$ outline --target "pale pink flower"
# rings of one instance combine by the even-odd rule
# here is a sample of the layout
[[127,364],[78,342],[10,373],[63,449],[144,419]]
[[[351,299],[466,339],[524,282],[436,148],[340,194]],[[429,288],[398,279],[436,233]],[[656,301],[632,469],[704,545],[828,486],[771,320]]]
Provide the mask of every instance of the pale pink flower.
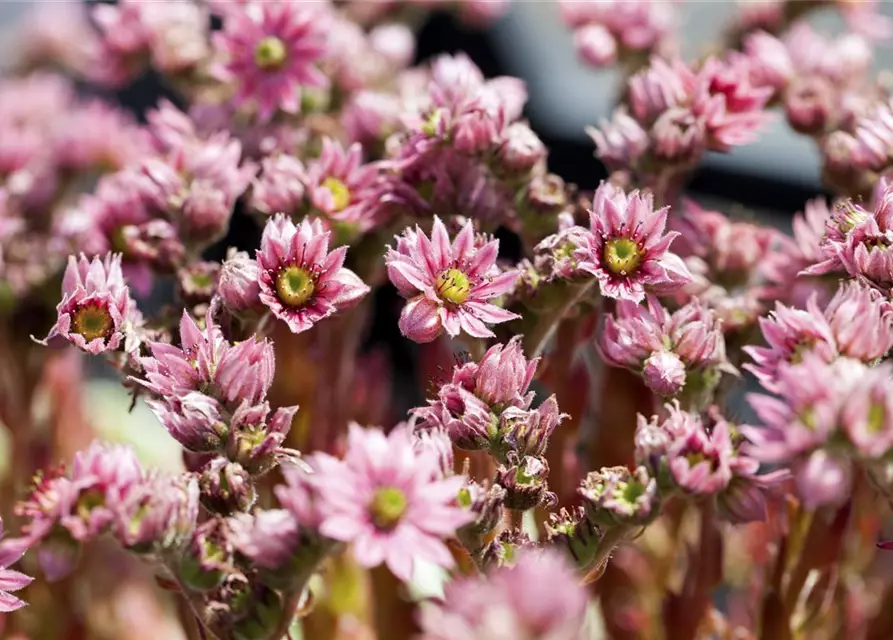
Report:
[[409,299],[400,317],[400,331],[407,337],[417,342],[430,342],[444,331],[453,338],[463,331],[474,337],[489,337],[494,335],[485,324],[500,323],[515,319],[517,315],[494,305],[490,301],[508,292],[513,287],[518,276],[518,271],[501,272],[495,263],[500,242],[494,240],[476,248],[472,222],[466,223],[451,244],[447,230],[440,218],[435,217],[430,240],[418,226],[415,230],[407,229],[397,239],[396,246],[389,249],[385,257],[389,278],[402,296]]
[[587,601],[587,593],[569,562],[558,551],[546,549],[542,551],[526,551],[519,556],[515,565],[495,568],[488,575],[460,579],[446,585],[443,604],[428,603],[423,606],[420,617],[424,640],[517,640],[521,638],[536,638],[542,640],[577,640],[588,636],[584,630]]
[[326,537],[352,543],[355,557],[362,566],[372,567],[385,563],[398,578],[408,582],[412,577],[416,560],[425,560],[444,567],[451,567],[454,561],[442,539],[453,535],[456,529],[471,520],[467,511],[456,504],[458,493],[464,482],[462,475],[443,478],[439,458],[433,450],[417,450],[409,427],[399,426],[386,435],[378,429],[367,429],[352,423],[348,437],[347,452],[343,461],[324,454],[314,454],[309,462],[316,472],[309,477],[319,494],[318,508],[323,512],[319,532]]
[[754,361],[753,365],[745,365],[763,385],[772,390],[774,381],[781,363],[800,362],[806,353],[813,353],[826,363],[831,362],[838,354],[836,342],[833,331],[824,315],[817,306],[815,299],[810,299],[805,310],[794,309],[778,303],[774,311],[767,317],[759,318],[759,325],[767,346],[747,346],[743,349]]
[[348,247],[341,246],[329,252],[330,232],[324,230],[322,222],[317,219],[304,219],[298,227],[284,215],[278,215],[267,221],[256,257],[259,271],[260,297],[264,304],[295,333],[306,331],[318,322],[340,311],[356,305],[371,289],[353,272],[343,267]]
[[94,258],[91,262],[82,254],[78,260],[70,256],[63,279],[62,288],[63,297],[57,308],[58,315],[56,323],[42,343],[64,339],[93,355],[108,351],[121,349],[132,354],[140,343],[135,329],[141,324],[142,319],[124,281],[121,269],[121,255],[108,253],[103,259]]
[[216,49],[224,58],[224,62],[215,70],[221,79],[234,81],[237,85],[236,103],[253,102],[262,121],[270,119],[278,108],[292,114],[300,111],[301,87],[324,87],[327,79],[315,65],[324,56],[330,17],[327,12],[311,4],[276,0],[267,2],[252,2],[234,7],[225,12],[223,31],[214,34],[213,42]]
[[[18,610],[28,604],[10,593],[24,588],[34,579],[22,573],[8,568],[13,564],[18,561],[24,552],[24,548],[11,546],[6,548],[0,547],[0,613],[8,613]],[[0,536],[2,536],[2,521],[0,521]]]
[[651,193],[634,191],[628,194],[608,182],[603,182],[595,193],[590,217],[591,233],[585,235],[585,244],[574,252],[579,268],[598,278],[601,294],[606,297],[637,302],[644,300],[646,288],[665,294],[679,288],[691,280],[691,275],[680,258],[669,251],[669,246],[679,234],[675,232],[665,232],[668,208],[655,209]]

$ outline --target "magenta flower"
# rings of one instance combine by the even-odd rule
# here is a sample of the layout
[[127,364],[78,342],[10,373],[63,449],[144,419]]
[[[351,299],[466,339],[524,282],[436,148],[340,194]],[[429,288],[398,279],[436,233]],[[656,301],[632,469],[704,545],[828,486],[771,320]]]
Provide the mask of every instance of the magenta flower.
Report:
[[501,272],[495,264],[500,242],[493,240],[476,248],[472,222],[467,222],[451,244],[446,228],[440,219],[436,216],[430,240],[418,226],[415,231],[408,229],[397,240],[396,247],[389,248],[385,258],[389,277],[400,293],[408,301],[401,314],[399,325],[403,335],[417,342],[431,342],[444,331],[453,338],[463,331],[474,337],[489,337],[494,335],[485,325],[504,322],[520,317],[489,302],[508,292],[513,287],[518,276],[518,271]]
[[526,551],[519,556],[515,565],[496,568],[485,577],[462,578],[447,584],[443,604],[428,603],[423,606],[420,619],[424,640],[504,640],[526,638],[535,638],[553,640],[576,640],[583,637],[589,637],[584,628],[587,605],[587,593],[569,562],[557,551],[547,549],[542,551]]
[[579,268],[598,278],[601,293],[606,297],[637,302],[644,300],[646,287],[657,292],[668,292],[679,288],[691,280],[691,275],[681,259],[669,251],[669,246],[679,234],[675,232],[664,232],[667,218],[667,207],[655,211],[652,194],[635,191],[628,194],[608,182],[603,182],[595,193],[590,217],[591,233],[586,235],[586,244],[575,251]]
[[297,228],[285,215],[277,215],[266,223],[257,257],[259,271],[260,297],[264,304],[295,333],[306,331],[319,321],[358,303],[371,290],[355,273],[343,267],[347,249],[341,246],[329,252],[330,232],[324,230],[321,221],[304,219]]
[[278,108],[291,114],[300,112],[301,87],[324,87],[327,80],[315,65],[324,56],[329,23],[328,14],[311,5],[277,0],[270,2],[253,2],[233,7],[225,13],[223,31],[213,35],[214,46],[226,61],[215,70],[221,79],[234,81],[237,85],[236,104],[250,102],[255,103],[261,120],[269,120]]
[[779,303],[770,318],[760,318],[760,325],[768,347],[750,346],[743,348],[754,359],[754,365],[746,365],[767,389],[773,390],[773,379],[780,362],[799,362],[806,350],[818,354],[827,363],[839,354],[869,363],[885,355],[893,345],[893,312],[888,301],[876,291],[857,282],[851,282],[842,286],[823,312],[819,310],[814,297],[808,301],[806,310],[791,309]]
[[453,557],[440,539],[454,535],[456,529],[470,520],[469,514],[455,502],[465,480],[462,476],[443,478],[439,458],[434,451],[417,451],[408,427],[397,427],[387,436],[377,429],[366,430],[354,423],[350,428],[346,457],[339,460],[325,454],[315,454],[309,462],[317,472],[309,477],[319,494],[319,507],[322,513],[320,533],[326,537],[352,543],[355,556],[362,566],[372,567],[385,563],[396,576],[405,581],[411,580],[416,560],[425,560],[444,567],[453,566]]
[[[25,588],[34,578],[8,568],[13,564],[18,561],[24,552],[24,547],[11,546],[5,547],[0,546],[0,613],[7,613],[18,610],[28,604],[22,600],[9,593]],[[3,535],[2,520],[0,520],[0,536]]]
[[139,340],[135,330],[141,324],[142,319],[124,281],[121,269],[121,256],[117,254],[107,254],[104,259],[94,258],[91,262],[82,254],[78,260],[71,256],[63,278],[62,288],[63,298],[57,307],[58,319],[42,344],[62,338],[71,342],[88,353],[94,354],[121,349],[131,354],[137,349]]

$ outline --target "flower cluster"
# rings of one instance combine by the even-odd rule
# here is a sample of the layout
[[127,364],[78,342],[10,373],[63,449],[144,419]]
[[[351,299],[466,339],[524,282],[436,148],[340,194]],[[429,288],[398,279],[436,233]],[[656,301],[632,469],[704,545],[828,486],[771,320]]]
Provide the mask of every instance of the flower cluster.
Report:
[[722,372],[734,372],[734,368],[727,361],[721,323],[711,311],[695,300],[671,314],[655,298],[649,297],[647,308],[628,301],[618,301],[615,314],[606,318],[604,330],[599,340],[599,349],[606,363],[640,372],[650,390],[664,397],[673,397],[683,392],[710,395]]
[[[528,87],[518,78],[489,75],[464,53],[417,52],[414,30],[432,9],[452,11],[469,27],[496,19],[505,1],[295,2],[287,0],[123,1],[36,12],[0,85],[0,410],[7,459],[0,512],[19,517],[17,532],[0,541],[0,630],[29,637],[175,637],[182,626],[194,637],[279,640],[294,634],[385,638],[575,640],[592,637],[891,637],[890,616],[866,593],[890,594],[893,582],[875,558],[893,497],[893,103],[884,79],[872,77],[873,46],[892,34],[875,1],[748,2],[709,55],[692,62],[675,42],[675,2],[548,2],[571,29],[579,57],[593,67],[622,66],[623,86],[612,117],[590,133],[609,175],[582,172],[566,183],[525,111]],[[704,209],[683,194],[707,152],[729,153],[756,139],[773,116],[816,143],[829,192],[805,203],[792,231],[720,203]],[[147,426],[134,445],[103,444],[93,436],[123,422],[106,407],[107,380],[84,392],[82,361],[98,354],[133,402],[156,416],[169,471],[142,466]],[[123,89],[149,73],[168,95],[135,118],[98,96]],[[842,15],[846,32],[830,38],[804,20],[819,7]],[[739,368],[756,379],[760,392],[742,395]],[[158,584],[179,601],[176,608],[156,598]],[[37,570],[56,585],[29,584]],[[78,609],[89,584],[90,616]],[[77,564],[85,579],[64,580]]]
[[773,92],[772,88],[757,84],[752,78],[752,62],[747,57],[730,54],[725,60],[711,57],[694,69],[679,59],[665,59],[654,55],[648,66],[629,78],[625,105],[617,108],[610,121],[605,121],[600,128],[588,130],[598,148],[597,155],[612,169],[630,170],[644,178],[660,176],[662,166],[672,171],[693,166],[707,150],[727,152],[754,139],[768,118],[764,109]]

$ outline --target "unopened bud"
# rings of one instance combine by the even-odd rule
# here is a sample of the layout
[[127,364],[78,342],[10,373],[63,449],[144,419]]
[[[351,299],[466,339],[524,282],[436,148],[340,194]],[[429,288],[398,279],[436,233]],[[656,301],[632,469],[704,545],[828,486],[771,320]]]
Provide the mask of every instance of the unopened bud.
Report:
[[201,503],[212,513],[224,514],[247,511],[255,501],[256,496],[250,474],[238,463],[229,461],[224,458],[215,458],[202,469],[199,481]]
[[457,537],[467,548],[473,552],[483,547],[485,539],[498,527],[502,519],[506,490],[498,485],[492,485],[488,489],[474,482],[471,482],[460,490],[458,498],[459,504],[475,514],[475,520],[457,530]]
[[549,472],[549,466],[545,459],[527,456],[512,464],[500,466],[497,472],[497,482],[506,489],[505,506],[512,510],[525,511],[540,505],[546,506],[554,503],[556,499],[555,494],[548,491],[547,477]]
[[226,308],[235,315],[253,312],[259,313],[264,307],[260,299],[259,275],[257,262],[245,252],[236,252],[231,250],[221,268],[218,287],[218,293]]

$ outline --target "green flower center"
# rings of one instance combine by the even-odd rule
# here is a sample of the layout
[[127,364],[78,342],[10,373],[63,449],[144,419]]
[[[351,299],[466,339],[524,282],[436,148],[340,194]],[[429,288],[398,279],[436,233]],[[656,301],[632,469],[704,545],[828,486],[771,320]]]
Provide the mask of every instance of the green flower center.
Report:
[[471,289],[471,284],[467,276],[462,272],[455,268],[451,268],[442,272],[437,278],[436,291],[440,298],[448,302],[455,304],[461,304],[466,301]]
[[867,419],[867,428],[870,433],[876,434],[882,431],[884,427],[886,418],[886,414],[884,406],[881,404],[873,403],[870,408]]
[[72,331],[82,336],[87,343],[99,338],[106,338],[112,333],[113,327],[113,321],[106,307],[93,303],[79,307],[74,313],[72,319]]
[[275,36],[267,36],[260,40],[255,49],[254,56],[255,64],[260,68],[266,70],[276,70],[285,62],[287,54],[284,42]]
[[335,211],[342,211],[351,203],[351,194],[347,185],[340,179],[332,177],[328,177],[323,181],[322,186],[329,190],[333,197]]
[[629,505],[635,505],[640,498],[646,494],[646,487],[642,483],[636,482],[631,482],[629,483],[622,483],[615,493],[615,498]]
[[399,489],[392,487],[384,487],[377,490],[374,495],[370,506],[370,510],[373,523],[379,528],[387,530],[395,527],[405,513],[407,506],[407,499],[405,493]]
[[607,242],[604,251],[604,261],[608,269],[613,273],[617,275],[627,275],[634,272],[641,264],[644,253],[635,241],[629,238],[618,238]]
[[306,270],[297,266],[290,266],[281,270],[276,279],[276,290],[278,297],[283,304],[292,307],[300,307],[311,299],[315,291],[315,278]]

